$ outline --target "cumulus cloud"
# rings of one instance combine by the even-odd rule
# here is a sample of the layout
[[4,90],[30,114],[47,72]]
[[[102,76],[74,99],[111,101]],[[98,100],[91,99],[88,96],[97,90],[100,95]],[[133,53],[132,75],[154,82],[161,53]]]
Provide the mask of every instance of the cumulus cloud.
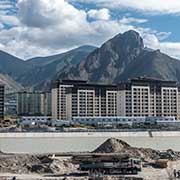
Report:
[[1,0],[0,3],[0,10],[4,10],[12,8],[14,6],[14,2],[13,2],[9,0]]
[[9,15],[0,15],[0,22],[5,24],[14,25],[14,26],[19,25],[19,21],[17,17]]
[[79,10],[75,8],[64,0],[35,0],[37,1],[31,0],[19,0],[17,6],[19,10],[18,12],[18,16],[22,23],[30,27],[39,27],[39,28],[43,27],[48,27],[53,25],[56,26],[61,25],[61,26],[65,25],[70,26],[77,26],[83,22],[86,18],[86,14],[83,10]]
[[92,9],[87,13],[88,17],[96,20],[109,20],[110,18],[110,11],[108,9],[104,8],[103,9],[97,10],[96,9]]
[[146,45],[147,46],[154,49],[160,49],[162,52],[172,56],[172,57],[179,58],[180,58],[180,42],[160,42],[158,38],[153,34],[148,34],[144,35],[144,41]]
[[110,12],[107,8],[93,9],[88,11],[76,8],[76,7],[64,0],[19,0],[17,4],[17,14],[15,15],[4,14],[2,17],[0,14],[0,21],[14,25],[12,28],[8,29],[0,27],[0,49],[7,51],[21,58],[28,58],[36,56],[42,56],[59,53],[85,44],[100,46],[105,41],[119,33],[122,33],[131,29],[138,31],[145,40],[145,44],[150,47],[157,49],[162,49],[162,51],[174,56],[180,57],[180,47],[178,43],[177,44],[168,42],[161,42],[159,41],[164,40],[171,34],[168,32],[159,32],[150,28],[140,28],[141,23],[146,23],[147,19],[140,19],[128,16],[121,19],[111,19]]
[[148,21],[147,19],[142,19],[131,17],[123,17],[120,21],[120,23],[127,24],[135,23],[139,24],[144,23]]
[[141,11],[146,13],[157,14],[176,14],[180,15],[180,1],[178,0],[69,0],[69,2],[74,2],[89,3],[93,3],[100,7],[107,7],[113,9],[124,8],[129,9],[129,8]]

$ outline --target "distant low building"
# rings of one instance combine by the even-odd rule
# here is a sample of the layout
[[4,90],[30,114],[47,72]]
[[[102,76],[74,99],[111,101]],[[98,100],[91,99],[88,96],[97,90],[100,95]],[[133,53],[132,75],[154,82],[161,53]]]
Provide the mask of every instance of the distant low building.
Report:
[[50,93],[38,92],[29,92],[23,91],[25,92],[18,92],[17,95],[17,114],[20,116],[51,116],[51,95]]
[[170,125],[177,124],[174,122],[177,122],[174,117],[139,117],[128,117],[118,116],[116,117],[73,117],[72,122],[73,124],[88,125],[98,126],[99,125],[103,126],[106,125],[123,125],[128,124],[126,125],[141,124],[155,124],[157,123],[165,125]]
[[45,116],[22,116],[19,122],[20,125],[28,125],[26,126],[30,125],[31,127],[31,125],[35,126],[42,125],[46,125],[50,124],[51,121],[51,117]]

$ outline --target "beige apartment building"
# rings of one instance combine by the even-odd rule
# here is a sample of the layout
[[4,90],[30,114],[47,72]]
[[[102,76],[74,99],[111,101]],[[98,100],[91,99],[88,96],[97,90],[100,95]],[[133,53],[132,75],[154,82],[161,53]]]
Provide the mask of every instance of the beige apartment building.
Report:
[[86,82],[88,81],[79,81],[61,80],[63,81],[58,81],[54,83],[52,90],[52,119],[71,120],[73,116],[74,117],[76,116],[87,117],[112,116],[116,116],[117,114],[117,104],[116,106],[117,98],[117,86],[110,85],[90,84]]
[[133,79],[128,82],[124,83],[120,83],[118,86],[117,101],[118,101],[117,106],[118,116],[138,116],[142,117],[145,116],[166,117],[174,117],[179,120],[179,115],[180,109],[178,109],[178,98],[179,100],[178,92],[178,88],[179,90],[177,83],[173,81],[163,81],[154,79],[142,78],[136,78],[138,79]]
[[179,110],[178,105],[180,101],[180,95],[178,86],[176,82],[172,81],[165,81],[149,78],[137,78],[131,80],[114,85],[92,84],[85,81],[81,81],[63,80],[55,82],[52,89],[52,119],[70,120],[74,117],[112,117],[116,116],[139,117],[153,116],[158,117],[174,117],[179,120]]

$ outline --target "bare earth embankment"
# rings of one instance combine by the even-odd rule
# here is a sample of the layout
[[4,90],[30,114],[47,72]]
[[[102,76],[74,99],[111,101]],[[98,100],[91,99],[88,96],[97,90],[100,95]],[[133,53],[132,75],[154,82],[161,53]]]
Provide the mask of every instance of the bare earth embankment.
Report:
[[[72,180],[74,179],[79,180],[84,179],[84,180],[88,179],[87,175],[83,175],[78,169],[78,165],[70,158],[52,158],[46,155],[40,155],[18,154],[7,154],[0,151],[0,180],[6,179],[8,180],[15,176],[21,180],[26,179],[30,180],[31,179],[59,179],[57,180],[64,179]],[[173,175],[173,170],[175,169],[180,170],[180,153],[172,150],[167,150],[166,153],[170,154],[174,159],[168,163],[168,167],[162,169],[153,167],[152,164],[154,161],[160,158],[160,151],[147,148],[140,148],[132,147],[125,142],[114,138],[109,139],[91,153],[114,153],[120,155],[128,154],[129,157],[134,158],[140,159],[143,163],[143,167],[141,172],[134,177],[140,177],[146,180],[165,180],[172,179]],[[123,178],[110,176],[106,179],[121,179]],[[130,175],[126,177],[127,179]]]

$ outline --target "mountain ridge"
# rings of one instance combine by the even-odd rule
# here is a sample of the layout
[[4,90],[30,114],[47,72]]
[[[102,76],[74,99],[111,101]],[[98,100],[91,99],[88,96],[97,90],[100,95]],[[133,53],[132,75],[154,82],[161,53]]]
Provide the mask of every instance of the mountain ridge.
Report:
[[122,34],[120,33],[104,43],[99,48],[91,46],[82,46],[64,53],[46,57],[41,57],[33,58],[27,61],[26,62],[18,58],[11,56],[10,54],[6,55],[0,51],[0,73],[6,75],[7,75],[19,84],[27,88],[39,90],[50,90],[52,80],[61,79],[76,79],[87,80],[91,82],[108,83],[117,83],[121,81],[126,81],[130,78],[136,78],[140,76],[156,78],[164,80],[171,80],[180,82],[180,61],[165,54],[158,50],[154,50],[144,46],[143,39],[136,31],[131,30]]
[[[64,53],[54,55],[50,56],[40,57],[35,58],[25,61],[21,59],[7,53],[3,51],[0,51],[0,73],[5,76],[11,77],[11,81],[6,78],[3,79],[7,79],[7,84],[8,88],[13,90],[13,88],[16,90],[19,88],[14,88],[19,86],[20,85],[25,88],[28,89],[26,88],[32,89],[39,84],[42,84],[51,81],[51,79],[55,74],[63,69],[67,66],[75,65],[79,63],[80,61],[85,59],[89,53],[93,51],[97,47],[85,45],[71,50]],[[16,86],[12,82],[12,81],[17,82]]]
[[72,67],[68,72],[61,72],[57,78],[76,79],[83,79],[91,81],[99,82],[112,83],[117,83],[123,80],[124,82],[130,78],[135,78],[141,76],[150,76],[154,78],[158,78],[164,80],[175,80],[180,82],[180,61],[165,54],[160,52],[160,50],[153,50],[149,51],[147,47],[144,46],[143,40],[137,32],[130,30],[130,31],[117,35],[106,42],[102,46],[91,53],[89,55],[86,60],[80,63],[76,67]]

